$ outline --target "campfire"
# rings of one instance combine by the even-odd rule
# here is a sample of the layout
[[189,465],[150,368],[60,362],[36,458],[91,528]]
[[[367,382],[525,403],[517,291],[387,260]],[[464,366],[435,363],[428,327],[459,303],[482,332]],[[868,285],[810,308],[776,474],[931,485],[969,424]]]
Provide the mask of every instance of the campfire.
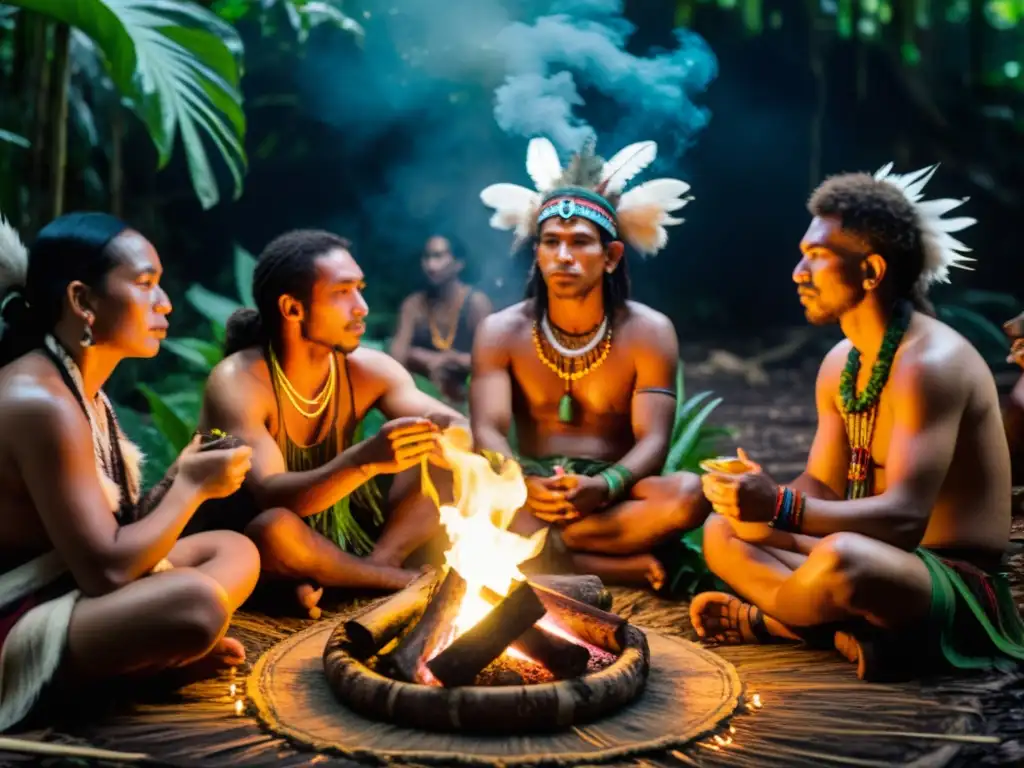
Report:
[[[611,599],[597,576],[539,576],[528,580],[518,567],[544,549],[546,528],[527,539],[507,530],[517,510],[526,502],[527,492],[520,466],[508,461],[497,473],[485,457],[472,453],[445,436],[442,449],[455,475],[454,505],[440,505],[441,520],[451,541],[443,568],[424,574],[402,591],[339,624],[325,650],[325,668],[335,693],[349,706],[363,714],[405,725],[447,730],[514,730],[561,727],[597,717],[630,701],[644,688],[648,669],[648,648],[644,634],[608,610]],[[425,490],[433,491],[424,470]]]

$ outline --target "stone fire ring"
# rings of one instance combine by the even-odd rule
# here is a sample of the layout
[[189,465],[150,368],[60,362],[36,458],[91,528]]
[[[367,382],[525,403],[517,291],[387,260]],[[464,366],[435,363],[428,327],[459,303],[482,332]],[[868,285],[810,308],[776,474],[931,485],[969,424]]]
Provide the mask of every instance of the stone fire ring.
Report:
[[[248,680],[248,696],[265,728],[301,747],[361,760],[464,765],[505,766],[544,763],[566,766],[605,762],[666,749],[677,749],[712,732],[737,709],[743,689],[734,666],[712,652],[683,639],[645,630],[649,651],[649,672],[645,686],[633,701],[594,721],[544,733],[528,732],[487,735],[464,732],[438,732],[372,719],[339,702],[329,683],[324,661],[325,650],[336,625],[323,621],[284,639],[258,659]],[[499,688],[488,688],[485,693],[494,694]]]
[[644,688],[649,672],[649,647],[644,633],[627,624],[623,651],[611,665],[599,671],[572,679],[545,683],[502,686],[465,686],[449,688],[400,682],[374,672],[347,652],[348,641],[343,622],[339,622],[327,643],[323,658],[328,683],[340,701],[359,714],[387,722],[428,730],[467,733],[531,733],[556,730],[587,723],[617,710],[632,701]]

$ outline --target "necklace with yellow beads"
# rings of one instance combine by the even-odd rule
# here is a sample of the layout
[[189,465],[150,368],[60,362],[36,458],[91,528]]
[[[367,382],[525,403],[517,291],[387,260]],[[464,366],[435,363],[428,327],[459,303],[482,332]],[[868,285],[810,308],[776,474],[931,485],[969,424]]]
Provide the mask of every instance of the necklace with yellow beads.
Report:
[[298,413],[310,420],[320,416],[332,400],[336,387],[337,372],[334,354],[331,355],[328,378],[320,393],[311,399],[305,397],[295,389],[285,374],[272,348],[270,348],[270,360],[272,372],[279,386]]
[[575,405],[572,393],[572,384],[595,370],[605,362],[611,350],[612,332],[607,316],[593,331],[577,336],[555,328],[545,313],[539,321],[534,322],[532,331],[533,341],[537,354],[542,363],[565,383],[565,392],[559,401],[558,416],[560,423],[572,423],[575,413]]

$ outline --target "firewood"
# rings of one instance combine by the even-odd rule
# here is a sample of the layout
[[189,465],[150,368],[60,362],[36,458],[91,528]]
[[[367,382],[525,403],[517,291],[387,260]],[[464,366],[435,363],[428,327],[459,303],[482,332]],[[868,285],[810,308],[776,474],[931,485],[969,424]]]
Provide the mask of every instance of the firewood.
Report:
[[432,591],[436,590],[442,574],[441,570],[433,570],[422,575],[403,589],[379,604],[345,622],[345,630],[350,642],[350,652],[355,658],[366,659],[373,655],[399,634],[417,615],[422,613],[428,604]]
[[[542,626],[534,625],[523,632],[509,647],[519,651],[543,666],[557,679],[567,679],[580,676],[585,672],[590,660],[590,652],[585,648],[549,631]],[[485,588],[482,595],[490,604],[495,605],[501,602],[501,596]]]
[[531,586],[525,582],[520,582],[507,596],[473,627],[458,638],[443,651],[426,664],[431,674],[446,687],[462,686],[471,684],[479,672],[504,652],[507,647],[545,614],[545,608]]
[[628,622],[621,617],[574,599],[566,595],[531,582],[534,591],[552,618],[571,634],[592,645],[615,654],[620,654],[625,646],[625,632]]
[[528,580],[532,583],[537,584],[603,610],[609,610],[612,605],[612,596],[598,576],[594,575],[556,575],[542,574],[531,576]]
[[381,657],[379,668],[395,679],[407,682],[426,682],[420,670],[421,660],[429,658],[450,630],[466,591],[466,581],[453,569],[449,569],[444,579],[431,597],[423,614],[416,626],[406,635],[390,653]]

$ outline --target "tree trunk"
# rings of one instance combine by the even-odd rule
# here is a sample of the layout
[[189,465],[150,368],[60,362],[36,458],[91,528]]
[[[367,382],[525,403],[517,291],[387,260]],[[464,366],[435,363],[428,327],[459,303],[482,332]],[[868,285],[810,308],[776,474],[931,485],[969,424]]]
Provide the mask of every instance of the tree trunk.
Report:
[[45,193],[44,173],[46,141],[46,122],[51,66],[48,54],[50,23],[43,17],[36,14],[28,14],[26,20],[32,27],[30,35],[30,49],[32,54],[27,81],[28,93],[25,100],[31,99],[30,120],[25,123],[32,126],[28,137],[31,142],[28,173],[26,174],[28,190],[26,203],[22,213],[22,227],[28,231],[34,231],[42,213],[41,208]]
[[50,129],[51,133],[50,149],[50,202],[48,220],[58,217],[63,213],[67,157],[68,96],[70,77],[70,27],[65,24],[58,24],[55,28],[53,66],[49,113],[51,117]]
[[112,137],[111,142],[110,177],[109,181],[111,213],[116,217],[123,218],[123,184],[124,178],[123,155],[123,145],[125,132],[124,111],[120,104],[115,104],[111,118]]
[[809,127],[809,155],[808,160],[809,190],[813,189],[821,182],[822,168],[822,146],[824,121],[826,109],[827,89],[826,64],[822,51],[821,35],[818,26],[817,0],[810,0],[806,4],[808,15],[809,45],[809,64],[815,83],[815,103]]

